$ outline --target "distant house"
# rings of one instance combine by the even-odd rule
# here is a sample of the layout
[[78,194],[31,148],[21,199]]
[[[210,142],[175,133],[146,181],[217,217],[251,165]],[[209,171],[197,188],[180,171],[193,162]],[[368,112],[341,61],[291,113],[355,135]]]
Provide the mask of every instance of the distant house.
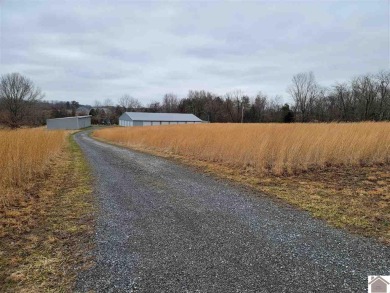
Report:
[[148,126],[161,125],[194,124],[198,124],[202,123],[202,120],[192,114],[168,113],[157,113],[135,112],[124,112],[119,118],[119,126]]
[[78,116],[61,118],[49,119],[46,120],[48,130],[49,129],[62,129],[75,130],[91,126],[91,115],[86,115],[88,116]]
[[109,114],[113,113],[112,112],[112,110],[108,107],[97,107],[95,108],[91,108],[94,109],[96,111],[104,111],[104,113]]
[[371,277],[373,278],[369,281],[369,285],[371,289],[371,293],[387,293],[388,291],[388,287],[390,284],[390,283],[380,276],[375,276],[377,277]]
[[76,109],[76,115],[88,115],[91,109],[91,107],[85,106],[80,106],[80,107]]

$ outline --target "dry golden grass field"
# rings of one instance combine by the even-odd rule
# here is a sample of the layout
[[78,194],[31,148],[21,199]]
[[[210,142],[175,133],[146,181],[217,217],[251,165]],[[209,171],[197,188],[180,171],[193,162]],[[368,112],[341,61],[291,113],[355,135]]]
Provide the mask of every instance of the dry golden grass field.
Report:
[[30,184],[34,182],[37,177],[43,177],[53,159],[58,156],[65,145],[68,133],[63,131],[47,131],[41,128],[35,129],[5,130],[0,130],[0,170],[2,171],[0,174],[0,205],[4,205],[11,204],[12,202],[25,195],[25,190]]
[[79,148],[66,131],[49,131],[42,129],[0,130],[0,277],[0,292],[70,292],[76,275],[75,268],[91,263],[89,259],[85,259],[84,250],[89,249],[91,236],[93,231],[93,208],[88,167]]
[[390,123],[363,122],[365,123],[261,124],[223,124],[177,125],[153,127],[109,128],[96,131],[93,135],[97,138],[135,149],[163,156],[174,157],[186,163],[197,166],[208,172],[251,186],[271,196],[277,197],[302,208],[338,227],[343,227],[366,236],[374,236],[385,242],[390,244]]

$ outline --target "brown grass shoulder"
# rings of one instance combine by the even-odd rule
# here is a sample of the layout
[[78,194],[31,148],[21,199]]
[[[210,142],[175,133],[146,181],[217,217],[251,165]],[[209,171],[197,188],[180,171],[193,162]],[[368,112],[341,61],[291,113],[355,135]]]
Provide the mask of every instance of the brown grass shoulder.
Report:
[[25,190],[28,195],[20,198],[12,204],[0,209],[0,292],[41,292],[54,291],[58,292],[71,291],[76,275],[76,271],[92,263],[87,252],[90,248],[93,229],[93,206],[89,170],[80,149],[70,137],[66,147],[56,159],[51,162],[47,172],[29,185]]

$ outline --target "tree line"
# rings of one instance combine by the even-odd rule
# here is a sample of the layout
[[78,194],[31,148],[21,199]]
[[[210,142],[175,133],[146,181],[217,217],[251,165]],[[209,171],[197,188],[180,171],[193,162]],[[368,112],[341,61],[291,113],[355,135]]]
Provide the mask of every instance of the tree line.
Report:
[[270,122],[282,122],[289,123],[293,122],[368,121],[390,121],[390,71],[381,71],[376,74],[366,74],[355,77],[348,82],[341,83],[337,82],[328,87],[321,86],[316,80],[313,72],[301,73],[294,75],[287,91],[293,102],[289,103],[282,103],[280,96],[270,97],[261,92],[254,96],[249,96],[238,90],[219,95],[203,90],[190,90],[186,97],[180,98],[172,93],[165,94],[162,101],[154,101],[144,106],[138,99],[126,94],[119,98],[116,104],[109,99],[102,101],[95,101],[95,106],[81,105],[76,101],[46,101],[40,89],[36,87],[32,81],[18,73],[7,74],[2,76],[0,82],[0,123],[13,127],[18,127],[22,125],[43,125],[48,118],[55,118],[79,115],[92,115],[92,123],[117,124],[119,116],[126,111],[160,112],[177,113],[191,113],[206,121],[215,122],[249,123]]

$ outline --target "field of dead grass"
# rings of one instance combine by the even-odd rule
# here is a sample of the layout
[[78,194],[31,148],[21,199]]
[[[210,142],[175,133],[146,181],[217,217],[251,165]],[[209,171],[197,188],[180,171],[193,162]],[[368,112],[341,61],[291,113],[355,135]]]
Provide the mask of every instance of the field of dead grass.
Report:
[[201,161],[216,162],[229,166],[241,168],[250,168],[259,173],[271,173],[276,175],[289,174],[294,174],[312,169],[343,165],[354,166],[390,163],[390,123],[331,123],[329,124],[212,124],[200,125],[183,125],[160,127],[110,128],[95,132],[95,136],[130,146],[141,147],[146,147],[174,154],[193,157]]
[[[19,196],[13,200],[7,199],[7,205],[0,206],[0,292],[71,292],[78,272],[94,264],[88,252],[91,248],[93,232],[93,203],[89,168],[80,149],[70,135],[64,139],[65,132],[60,133],[31,129],[23,131],[15,131],[7,134],[10,139],[7,146],[12,154],[8,158],[23,160],[23,172],[30,183],[23,182],[23,178],[15,177],[21,180],[18,185],[10,185],[13,189],[18,191]],[[33,161],[41,172],[29,171],[30,168],[35,169]],[[34,145],[31,150],[27,150],[29,143]],[[34,159],[34,151],[38,153]],[[23,190],[28,193],[23,194]]]
[[386,243],[390,243],[390,123],[365,122],[360,123],[297,124],[215,124],[164,126],[155,127],[109,128],[96,131],[93,135],[97,138],[138,150],[162,156],[176,158],[183,162],[200,168],[204,171],[247,185],[271,196],[279,198],[310,212],[315,216],[327,221],[334,226],[346,228],[351,231],[368,236],[373,236]]
[[35,129],[0,130],[0,199],[0,206],[5,206],[11,204],[27,194],[28,190],[35,181],[37,177],[43,177],[50,163],[61,151],[65,145],[66,139],[68,133],[64,131],[48,131],[41,128]]

